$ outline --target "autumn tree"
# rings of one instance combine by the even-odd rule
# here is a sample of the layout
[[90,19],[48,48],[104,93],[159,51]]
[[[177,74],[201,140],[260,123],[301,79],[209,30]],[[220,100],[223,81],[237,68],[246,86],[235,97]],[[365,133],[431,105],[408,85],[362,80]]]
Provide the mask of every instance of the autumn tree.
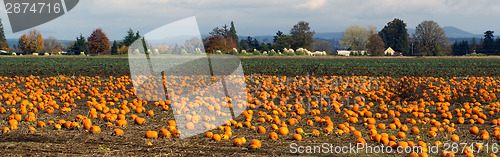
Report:
[[22,51],[27,53],[29,54],[41,52],[44,48],[44,40],[42,35],[35,29],[31,31],[30,32],[29,36],[25,34],[22,35],[19,39],[19,44]]
[[4,29],[3,24],[1,22],[1,18],[0,20],[0,50],[2,50],[9,51],[9,47],[6,40]]
[[224,53],[228,53],[234,48],[236,48],[236,42],[230,37],[227,38],[227,39],[217,35],[216,36],[212,36],[205,39],[204,42],[205,49],[207,53],[214,53],[218,50],[222,51]]
[[384,43],[378,34],[374,34],[370,36],[366,45],[367,53],[371,55],[377,56],[381,56],[385,55],[384,52],[385,48],[384,47],[385,44]]
[[294,25],[293,27],[290,31],[291,37],[291,42],[290,44],[292,49],[304,48],[309,50],[313,50],[313,48],[314,36],[315,32],[310,30],[309,23],[307,22],[301,21]]
[[[209,44],[207,45],[209,46],[205,45],[206,49],[208,53],[213,53],[218,50],[222,51],[223,53],[227,53],[231,52],[233,48],[240,48],[240,42],[238,42],[238,37],[233,23],[232,21],[230,26],[224,24],[221,28],[217,27],[212,30],[212,31],[208,33],[212,36],[205,39],[205,44]],[[209,50],[207,50],[208,47]],[[220,37],[215,37],[218,36]]]
[[409,55],[409,36],[406,27],[406,23],[399,19],[395,18],[394,20],[390,22],[378,33],[381,38],[385,44],[385,48],[391,47],[391,48],[397,52],[401,52],[405,55]]
[[109,40],[107,36],[102,30],[103,29],[99,28],[95,30],[94,30],[92,34],[87,38],[87,44],[89,49],[89,53],[92,55],[97,55],[100,53],[107,53],[110,49],[110,45],[111,47]]
[[340,41],[340,42],[343,47],[347,47],[355,51],[360,51],[364,50],[369,38],[372,34],[375,34],[375,30],[376,28],[372,26],[367,27],[369,28],[364,28],[357,25],[354,25],[349,27],[342,33],[342,37]]
[[417,54],[422,55],[442,55],[446,54],[444,52],[448,42],[448,39],[444,31],[436,22],[432,21],[424,21],[418,25],[417,26],[414,34],[413,35],[413,39],[417,49]]
[[62,46],[63,48],[64,44],[56,39],[56,38],[51,36],[47,39],[46,40],[44,43],[44,51],[50,53],[56,53],[62,51]]

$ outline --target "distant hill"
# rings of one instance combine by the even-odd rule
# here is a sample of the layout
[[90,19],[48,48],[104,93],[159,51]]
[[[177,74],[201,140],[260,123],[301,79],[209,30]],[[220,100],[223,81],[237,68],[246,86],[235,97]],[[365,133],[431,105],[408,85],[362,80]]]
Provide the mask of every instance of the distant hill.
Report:
[[[446,36],[451,39],[456,39],[454,38],[461,39],[465,39],[478,38],[482,38],[483,36],[479,34],[474,34],[460,29],[452,26],[446,26],[442,28],[445,32]],[[408,29],[408,33],[410,36],[411,37],[415,31],[415,29]]]
[[459,29],[455,27],[449,26],[445,26],[447,27],[443,27],[443,29],[445,32],[448,38],[479,38],[483,37],[483,36],[479,34],[475,34]]

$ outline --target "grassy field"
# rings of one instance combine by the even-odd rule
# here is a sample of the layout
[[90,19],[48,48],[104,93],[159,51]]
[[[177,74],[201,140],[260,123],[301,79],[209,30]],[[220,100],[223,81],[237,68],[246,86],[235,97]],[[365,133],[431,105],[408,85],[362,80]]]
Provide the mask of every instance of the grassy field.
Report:
[[[240,57],[245,75],[257,74],[287,76],[305,75],[328,76],[380,76],[401,77],[405,76],[424,77],[439,77],[494,76],[500,76],[500,66],[499,57],[389,57],[291,57],[282,56],[278,57]],[[115,57],[108,56],[102,57],[74,57],[60,56],[58,57],[0,57],[0,76],[55,76],[59,75],[72,76],[113,76],[117,77],[130,75],[128,60],[125,56]]]
[[[382,153],[363,150],[337,154],[334,149],[323,149],[331,152],[318,151],[307,153],[307,146],[321,146],[325,143],[334,146],[347,146],[358,143],[365,143],[369,146],[389,146],[395,150],[399,146],[422,146],[428,148],[427,152],[416,155],[440,156],[445,151],[452,151],[454,155],[463,156],[471,152],[477,156],[486,156],[500,152],[500,104],[497,98],[500,94],[500,57],[240,57],[246,78],[248,102],[245,112],[229,123],[214,128],[208,132],[226,139],[218,141],[216,137],[207,137],[205,133],[180,140],[177,130],[189,126],[172,124],[177,111],[187,114],[183,120],[196,121],[196,125],[210,124],[211,117],[194,120],[197,115],[192,106],[172,103],[176,100],[149,102],[141,101],[134,93],[127,58],[106,56],[86,57],[51,56],[47,57],[10,57],[0,57],[0,143],[0,153],[17,156],[61,156],[265,156],[293,156],[298,155],[317,156],[409,156],[414,154],[403,152]],[[199,100],[200,108],[217,112],[213,119],[227,116],[217,109],[228,104],[208,96]],[[175,80],[183,86],[204,87],[196,78],[185,77]],[[169,135],[151,139],[146,136],[148,131],[159,131],[163,129],[168,130]],[[474,150],[464,153],[462,142]],[[126,126],[118,126],[118,120],[126,120]],[[116,129],[124,130],[124,135],[116,135]],[[135,117],[144,118],[145,123],[138,123]],[[190,78],[198,84],[185,84]],[[277,133],[276,140],[270,138],[272,132]],[[298,146],[302,146],[305,152],[299,153]],[[94,132],[94,127],[99,127],[101,132]],[[246,143],[239,143],[242,137],[246,139]],[[441,143],[435,151],[432,146]],[[252,140],[259,140],[261,144],[255,144]],[[484,143],[479,151],[478,143]],[[284,134],[285,127],[289,132]]]

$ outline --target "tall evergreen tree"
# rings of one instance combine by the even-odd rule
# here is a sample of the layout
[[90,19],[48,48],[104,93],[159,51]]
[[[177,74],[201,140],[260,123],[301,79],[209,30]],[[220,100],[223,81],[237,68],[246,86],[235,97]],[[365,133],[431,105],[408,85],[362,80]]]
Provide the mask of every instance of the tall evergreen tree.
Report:
[[394,51],[401,52],[405,55],[409,55],[409,36],[406,27],[406,23],[399,19],[395,18],[395,19],[387,24],[379,33],[379,35],[382,39],[385,44],[385,48],[391,47]]
[[118,45],[116,41],[116,39],[113,43],[112,47],[111,48],[111,55],[115,55],[118,54]]
[[470,46],[468,41],[466,40],[459,42],[456,41],[452,46],[452,54],[458,56],[465,55],[469,53],[470,53]]
[[243,51],[244,50],[249,50],[249,48],[250,48],[248,43],[247,40],[243,39],[241,39],[239,43]]
[[277,42],[278,38],[278,37],[282,36],[286,36],[285,35],[283,32],[279,31],[276,33],[276,36],[274,36],[273,42]]
[[2,25],[1,20],[0,18],[0,49],[2,50],[9,51],[9,47],[7,43],[4,31],[3,23]]
[[242,49],[240,43],[238,42],[239,40],[235,27],[233,21],[231,21],[230,27],[228,35],[228,37],[231,37],[233,41],[237,44],[237,49]]
[[490,55],[494,54],[495,50],[494,35],[493,36],[494,31],[489,30],[484,33],[484,39],[481,44],[482,45],[481,52],[482,53]]
[[500,38],[497,37],[495,41],[495,53],[496,55],[500,55]]
[[76,41],[72,47],[71,46],[70,52],[71,52],[76,55],[79,55],[81,51],[82,52],[88,52],[88,47],[86,39],[81,33],[79,38],[78,36],[76,40]]
[[470,43],[470,47],[472,52],[475,53],[479,47],[479,45],[477,43],[476,38],[472,38]]
[[124,41],[123,41],[125,46],[129,46],[134,42],[142,36],[139,35],[139,31],[136,32],[134,36],[134,31],[130,28],[128,32],[127,31],[127,36],[124,37]]

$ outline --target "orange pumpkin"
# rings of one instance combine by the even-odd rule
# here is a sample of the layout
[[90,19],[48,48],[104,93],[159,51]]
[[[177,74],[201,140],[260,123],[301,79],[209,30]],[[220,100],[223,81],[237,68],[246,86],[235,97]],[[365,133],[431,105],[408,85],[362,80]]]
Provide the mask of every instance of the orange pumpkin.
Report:
[[276,132],[272,132],[269,134],[269,138],[273,140],[277,140],[278,138],[278,134]]
[[124,131],[120,129],[115,129],[114,131],[114,135],[121,136],[124,134]]
[[289,131],[287,127],[281,127],[278,129],[278,133],[282,135],[286,135],[290,132]]
[[299,134],[294,134],[292,138],[295,140],[301,141],[302,140],[302,136]]
[[149,131],[147,132],[146,133],[146,137],[149,138],[158,138],[158,133],[155,131]]

